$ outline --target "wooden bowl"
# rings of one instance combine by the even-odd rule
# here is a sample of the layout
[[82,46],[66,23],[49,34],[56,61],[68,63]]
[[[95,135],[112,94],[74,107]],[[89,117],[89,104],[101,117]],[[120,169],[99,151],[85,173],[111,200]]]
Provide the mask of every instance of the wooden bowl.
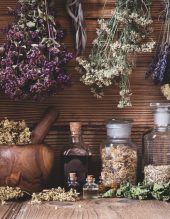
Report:
[[54,153],[50,148],[43,144],[32,144],[28,145],[24,145],[20,146],[14,145],[0,145],[0,186],[5,186],[20,187],[21,189],[30,193],[35,192],[41,191],[44,187],[44,186],[47,181],[52,169],[54,161]]

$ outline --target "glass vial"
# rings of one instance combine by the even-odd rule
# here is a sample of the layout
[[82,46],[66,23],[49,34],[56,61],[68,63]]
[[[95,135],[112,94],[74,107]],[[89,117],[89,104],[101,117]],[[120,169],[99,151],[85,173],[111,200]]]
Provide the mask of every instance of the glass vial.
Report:
[[76,173],[69,173],[69,175],[67,185],[67,190],[73,189],[77,191],[78,192],[80,192],[80,186],[77,180],[77,178]]
[[151,132],[145,135],[144,138],[144,178],[145,182],[149,184],[158,183],[166,183],[170,181],[170,131],[169,127],[170,121],[170,104],[164,103],[155,103],[150,105],[153,110],[154,118],[154,127]]
[[93,176],[94,175],[88,175],[86,181],[87,181],[85,185],[83,187],[83,199],[91,199],[98,198],[99,187],[98,186],[95,182],[95,180]]
[[90,159],[91,155],[91,151],[89,150],[88,146],[84,144],[81,132],[81,122],[70,122],[70,142],[63,154],[64,166],[64,184],[65,182],[66,184],[68,175],[72,172],[76,173],[78,183],[79,183],[82,188],[85,182],[88,172]]
[[133,184],[137,183],[136,182],[137,174],[137,153],[135,149],[134,150],[135,146],[132,142],[131,139],[131,131],[132,123],[131,121],[123,120],[118,120],[112,119],[107,122],[106,126],[107,130],[107,139],[103,143],[101,146],[101,152],[102,170],[105,174],[104,175],[103,183],[105,187],[113,188],[114,189],[122,183],[125,182],[129,182]]

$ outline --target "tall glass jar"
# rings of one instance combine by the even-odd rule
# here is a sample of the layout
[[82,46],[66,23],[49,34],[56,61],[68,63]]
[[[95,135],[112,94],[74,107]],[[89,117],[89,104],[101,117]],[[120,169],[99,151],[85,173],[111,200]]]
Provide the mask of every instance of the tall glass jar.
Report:
[[133,184],[137,183],[136,182],[137,174],[137,153],[135,149],[134,151],[134,145],[131,140],[131,133],[132,121],[118,120],[112,119],[107,122],[106,126],[107,130],[107,140],[102,143],[101,147],[101,151],[102,171],[102,175],[104,175],[103,180],[103,185],[106,187],[110,187],[114,188],[118,186],[122,183],[125,182],[129,182]]
[[152,131],[144,136],[144,181],[150,184],[157,183],[165,183],[170,181],[170,131],[169,127],[170,121],[170,104],[162,103],[156,103],[154,104],[150,104],[153,110],[154,116],[154,127]]

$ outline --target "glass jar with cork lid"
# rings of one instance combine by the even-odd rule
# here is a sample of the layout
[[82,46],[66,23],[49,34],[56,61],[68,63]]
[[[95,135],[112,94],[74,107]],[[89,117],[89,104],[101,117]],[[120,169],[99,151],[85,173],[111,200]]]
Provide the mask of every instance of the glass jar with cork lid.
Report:
[[112,188],[117,188],[121,183],[128,182],[134,184],[136,183],[137,173],[137,153],[135,149],[135,145],[132,143],[131,138],[131,133],[132,121],[126,120],[120,120],[112,119],[107,122],[106,126],[107,130],[107,140],[102,143],[101,148],[102,173],[103,177],[102,182],[105,187]]
[[150,105],[153,110],[154,118],[154,127],[151,132],[150,132],[144,136],[144,178],[145,182],[149,184],[160,183],[166,183],[170,182],[170,125],[170,104],[168,103],[151,103]]
[[82,137],[81,128],[82,125],[81,122],[70,122],[70,141],[68,145],[66,147],[63,154],[64,170],[64,183],[65,185],[67,181],[70,173],[76,173],[78,183],[80,184],[80,187],[83,187],[84,183],[85,183],[89,168],[89,166],[90,158],[92,154],[88,146],[88,145],[85,144]]

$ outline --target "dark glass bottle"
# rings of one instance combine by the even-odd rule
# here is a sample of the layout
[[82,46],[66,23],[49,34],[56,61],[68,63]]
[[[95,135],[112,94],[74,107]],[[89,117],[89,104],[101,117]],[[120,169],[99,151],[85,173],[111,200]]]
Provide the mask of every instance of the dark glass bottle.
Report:
[[76,173],[78,183],[79,183],[81,187],[83,186],[86,179],[86,177],[88,173],[88,168],[90,160],[91,154],[91,153],[87,145],[84,144],[81,133],[81,123],[79,122],[71,122],[70,125],[70,129],[71,133],[70,138],[70,143],[67,148],[64,152],[63,154],[64,168],[64,184],[66,185],[67,180],[69,173],[73,172]]

